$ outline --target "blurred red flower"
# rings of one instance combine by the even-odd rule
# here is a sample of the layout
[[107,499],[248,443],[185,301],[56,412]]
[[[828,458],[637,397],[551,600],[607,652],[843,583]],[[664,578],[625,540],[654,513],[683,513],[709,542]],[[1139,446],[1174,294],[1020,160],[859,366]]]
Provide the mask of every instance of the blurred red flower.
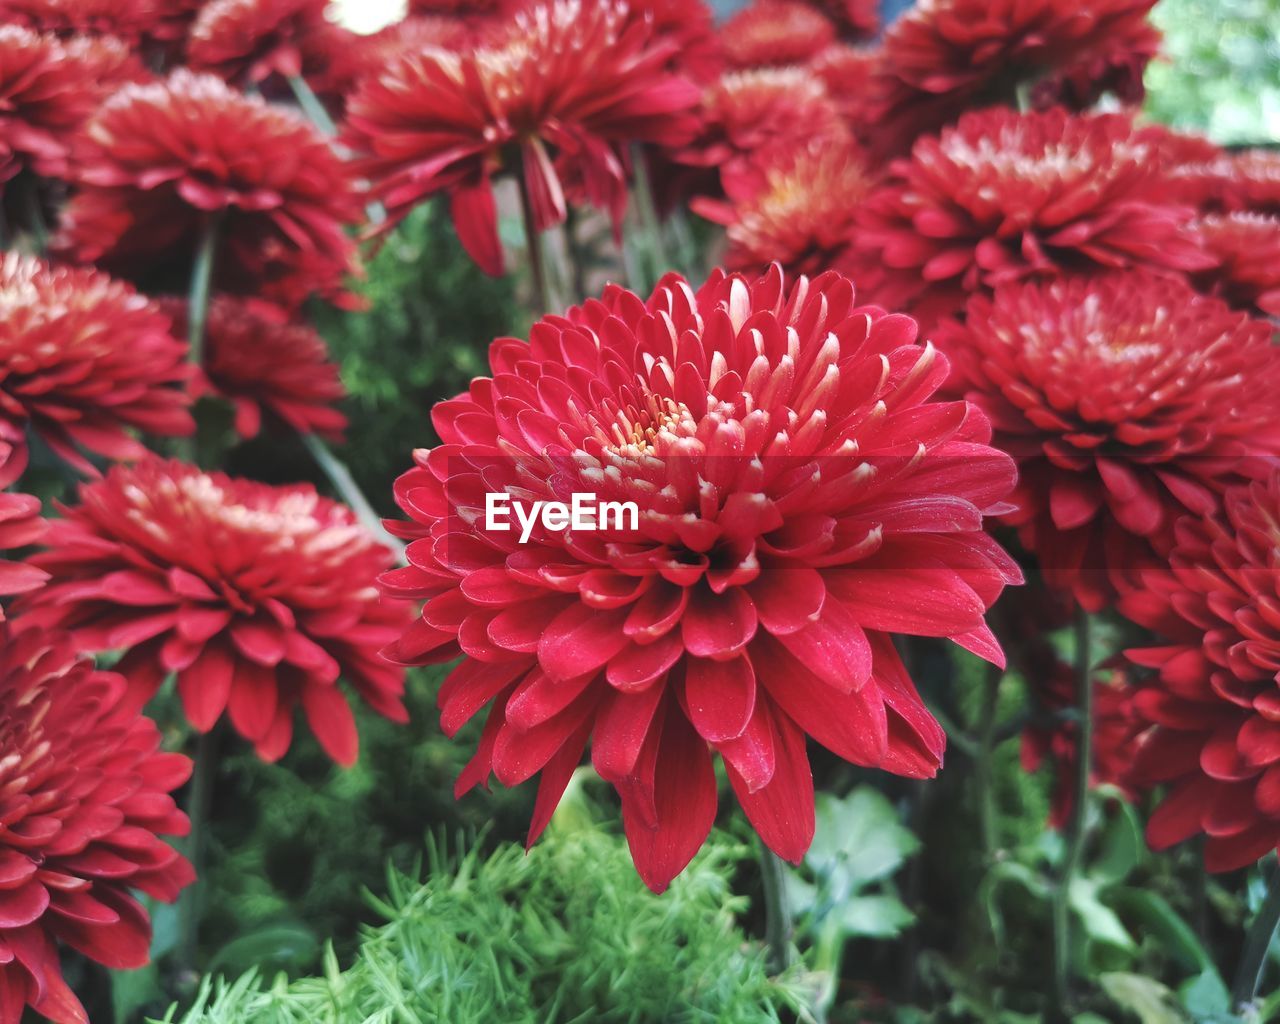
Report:
[[1201,275],[1197,280],[1236,307],[1258,314],[1280,317],[1280,216],[1249,212],[1205,215],[1196,224],[1207,250],[1218,260],[1219,266]]
[[853,146],[830,144],[796,149],[776,154],[766,165],[725,181],[729,202],[695,201],[692,208],[703,216],[726,226],[728,246],[724,261],[728,270],[754,274],[763,273],[772,262],[778,262],[789,275],[802,274],[813,275],[832,269],[851,275],[851,256],[855,209],[875,183],[862,153]]
[[870,98],[872,81],[879,59],[878,51],[868,48],[838,43],[826,48],[808,62],[807,67],[824,85],[829,96],[860,139],[876,128],[873,123],[874,107]]
[[189,863],[159,837],[186,835],[189,823],[169,794],[190,776],[190,761],[182,755],[158,752],[161,737],[155,724],[120,703],[125,680],[113,673],[96,671],[65,634],[8,624],[0,626],[0,744],[0,779],[6,805],[0,839],[0,1024],[19,1024],[26,1006],[57,1024],[89,1024],[86,1012],[63,978],[58,949],[63,945],[110,969],[135,969],[150,961],[151,921],[133,891],[170,903],[195,876]]
[[97,475],[79,448],[115,459],[134,459],[148,451],[129,431],[129,427],[169,436],[186,436],[195,430],[184,385],[189,377],[186,346],[172,337],[167,319],[154,304],[128,286],[90,268],[50,267],[38,259],[10,251],[0,262],[0,417],[10,428],[11,450],[0,466],[0,486],[9,486],[27,467],[27,451],[23,430],[28,423],[54,452],[85,474]]
[[885,299],[898,309],[923,299],[947,309],[958,310],[972,290],[1035,276],[1143,266],[1182,271],[1202,270],[1213,265],[1191,223],[1194,210],[1166,200],[1161,192],[1161,169],[1151,158],[1151,146],[1126,116],[1116,115],[1073,116],[1061,110],[1024,114],[998,107],[964,116],[956,127],[917,142],[910,159],[895,163],[893,178],[862,206],[860,244],[884,265],[892,295]]
[[[10,491],[0,492],[0,552],[7,551],[32,545],[42,538],[47,530],[47,523],[41,516],[41,501],[34,496]],[[9,596],[27,592],[41,586],[47,578],[47,574],[28,564],[0,558],[0,595]],[[4,619],[4,610],[0,606],[0,620]],[[0,443],[0,454],[5,446]]]
[[728,72],[705,91],[702,104],[703,125],[697,137],[688,145],[675,148],[670,155],[677,163],[715,170],[727,178],[751,172],[752,168],[789,150],[808,146],[847,145],[852,135],[820,79],[808,69],[794,67]]
[[1072,593],[1090,611],[1103,608],[1142,566],[1169,549],[1174,521],[1187,512],[1208,512],[1227,486],[1260,475],[1280,451],[1280,422],[1275,415],[1275,395],[1280,392],[1280,350],[1271,345],[1271,325],[1234,312],[1219,300],[1198,295],[1183,281],[1139,272],[1003,286],[969,301],[965,325],[944,324],[936,339],[955,367],[953,387],[986,412],[995,427],[995,444],[1019,460],[1018,510],[1006,517],[1038,558],[1047,583]]
[[123,276],[176,275],[173,291],[185,288],[194,255],[209,224],[216,224],[219,254],[213,278],[219,290],[260,295],[293,307],[313,292],[340,297],[344,276],[354,269],[355,247],[344,228],[361,220],[364,214],[349,171],[314,127],[292,112],[236,92],[216,77],[178,70],[165,81],[126,87],[110,99],[88,124],[76,156],[77,191],[67,205],[55,247],[80,261],[96,263]]
[[815,8],[797,0],[756,0],[727,20],[720,29],[721,45],[729,66],[736,69],[785,66],[805,63],[835,41],[836,31],[832,22]]
[[0,23],[21,25],[42,32],[54,33],[64,37],[74,35],[114,36],[134,45],[156,25],[157,9],[153,0],[0,0]]
[[80,487],[81,502],[50,523],[47,548],[30,560],[52,576],[47,586],[21,599],[24,619],[68,629],[82,650],[125,650],[116,668],[128,681],[127,706],[138,708],[152,697],[168,674],[177,673],[179,695],[190,724],[203,733],[227,711],[232,725],[266,761],[278,759],[291,743],[293,711],[299,703],[322,748],[336,761],[347,766],[356,760],[358,741],[353,714],[338,681],[341,676],[375,711],[397,722],[405,721],[402,671],[378,659],[377,650],[397,636],[407,618],[406,608],[380,600],[372,580],[392,564],[393,556],[361,527],[350,510],[301,485],[277,487],[203,471],[179,462],[150,458],[131,467],[114,466],[104,479]]
[[810,0],[811,4],[824,13],[836,26],[842,38],[851,39],[872,39],[877,33],[880,27],[879,0]]
[[[1111,785],[1133,799],[1138,791],[1129,779],[1134,756],[1151,725],[1134,710],[1136,689],[1123,672],[1115,671],[1093,679],[1090,786]],[[1054,717],[1047,721],[1033,723],[1022,731],[1020,753],[1021,765],[1028,772],[1035,772],[1048,760],[1055,774],[1050,799],[1049,827],[1062,830],[1074,814],[1075,783],[1079,762],[1079,723],[1065,717]],[[1054,660],[1047,675],[1028,680],[1043,711],[1056,716],[1076,707],[1074,669],[1060,660]]]
[[[235,410],[235,428],[240,437],[253,438],[260,432],[264,411],[301,433],[318,433],[340,441],[346,426],[346,417],[332,406],[346,396],[337,369],[321,336],[308,324],[290,321],[282,311],[263,303],[217,295],[208,307],[202,377],[192,385],[193,395],[212,394],[229,399]],[[161,305],[173,319],[176,334],[187,337],[187,303],[170,299]]]
[[[1124,96],[1141,95],[1141,72],[1158,47],[1159,37],[1146,18],[1156,0],[1000,0],[921,0],[888,27],[883,43],[884,59],[878,81],[884,152],[906,149],[916,136],[938,130],[972,105],[1002,100],[1013,104],[1017,87],[1065,71],[1051,91],[1061,100],[1095,100],[1099,92],[1086,79],[1090,72]],[[1118,70],[1128,69],[1137,81],[1122,80]]]
[[237,85],[262,83],[273,74],[286,78],[302,74],[305,37],[326,27],[325,13],[329,0],[210,0],[201,9],[191,29],[187,44],[188,61],[193,70],[210,71]]
[[519,174],[529,199],[535,229],[541,232],[565,220],[566,201],[559,169],[567,160],[592,204],[608,212],[618,226],[627,205],[628,144],[641,141],[677,143],[691,135],[696,124],[691,112],[699,94],[692,83],[665,70],[676,45],[670,39],[653,39],[647,22],[627,18],[626,6],[598,0],[543,0],[517,10],[482,48],[456,53],[425,51],[404,56],[374,79],[366,79],[348,103],[346,143],[367,157],[361,164],[388,210],[388,226],[398,222],[418,203],[437,192],[447,192],[460,240],[477,264],[490,274],[501,274],[503,262],[491,179],[504,172]]
[[[599,299],[533,325],[529,342],[500,338],[489,350],[494,375],[432,411],[441,446],[420,452],[396,485],[410,565],[382,577],[389,595],[427,600],[420,617],[386,653],[401,664],[443,663],[466,654],[441,689],[442,727],[450,736],[487,704],[490,709],[477,752],[456,783],[459,795],[494,775],[507,786],[541,775],[529,842],[544,829],[590,738],[593,766],[618,790],[631,852],[645,884],[661,892],[706,839],[717,807],[712,751],[719,752],[738,800],[765,844],[794,863],[810,845],[815,817],[806,736],[848,761],[911,777],[931,777],[941,762],[945,736],[916,693],[891,640],[894,633],[944,636],[992,661],[1003,657],[983,614],[1019,570],[983,529],[984,516],[1001,511],[1015,479],[1012,460],[988,446],[989,424],[967,403],[930,401],[949,369],[908,318],[857,305],[851,282],[833,273],[786,284],[777,267],[756,281],[716,272],[698,292],[676,274],[664,278],[648,302],[614,285]],[[538,526],[527,543],[483,527],[487,492],[566,501],[571,491],[638,505],[638,528],[559,532]]]
[[1120,610],[1140,624],[1156,631],[1166,644],[1126,652],[1134,663],[1158,670],[1159,675],[1139,692],[1134,707],[1156,728],[1139,753],[1133,771],[1148,784],[1167,784],[1168,793],[1148,822],[1147,837],[1153,848],[1164,849],[1196,835],[1206,835],[1204,857],[1210,872],[1247,867],[1280,844],[1280,699],[1275,685],[1280,656],[1280,630],[1276,613],[1280,598],[1280,475],[1230,490],[1221,512],[1180,520],[1168,566],[1144,574],[1142,587],[1124,595]]
[[0,26],[0,181],[7,181],[25,169],[45,178],[65,178],[73,139],[110,91],[142,71],[126,45],[116,39],[74,39],[64,43],[51,35],[42,35],[12,24]]

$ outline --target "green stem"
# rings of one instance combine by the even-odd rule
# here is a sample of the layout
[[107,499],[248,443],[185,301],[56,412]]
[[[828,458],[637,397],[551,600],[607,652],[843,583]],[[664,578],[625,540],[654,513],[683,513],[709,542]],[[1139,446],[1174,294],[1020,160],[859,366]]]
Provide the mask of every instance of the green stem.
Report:
[[636,143],[632,148],[632,161],[634,169],[634,197],[643,233],[646,238],[646,251],[650,264],[650,278],[646,283],[646,290],[664,274],[672,268],[666,248],[662,227],[657,212],[643,147]]
[[190,827],[187,843],[187,853],[198,879],[183,891],[178,905],[179,931],[178,951],[181,964],[185,969],[195,970],[197,957],[199,925],[203,907],[204,873],[208,842],[208,828],[219,753],[216,731],[199,734],[194,760],[194,770],[190,785],[187,809]]
[[551,311],[554,307],[550,296],[544,261],[542,238],[535,226],[532,201],[523,170],[517,176],[527,255],[534,289],[535,301],[539,308],[534,310],[535,317],[539,318]]
[[995,747],[999,691],[1004,672],[996,666],[990,664],[984,677],[985,686],[975,761],[974,783],[978,791],[980,832],[984,852],[989,861],[993,856],[997,846],[993,761]]
[[219,221],[215,218],[206,222],[197,250],[193,267],[188,300],[188,323],[187,338],[189,347],[188,360],[197,367],[202,365],[204,354],[204,346],[213,272],[215,263],[219,231]]
[[336,136],[337,128],[330,114],[302,76],[292,75],[286,78],[294,96],[302,110],[319,130],[330,137]]
[[1272,871],[1266,898],[1255,917],[1248,931],[1232,989],[1232,1004],[1238,1011],[1254,1000],[1261,987],[1267,962],[1267,953],[1280,920],[1280,866]]
[[345,503],[350,506],[363,526],[380,541],[392,550],[403,565],[404,559],[404,545],[386,530],[379,516],[360,488],[346,464],[333,453],[319,436],[311,433],[299,434],[304,445]]
[[1090,625],[1088,614],[1083,608],[1077,607],[1075,619],[1075,675],[1077,722],[1076,777],[1074,783],[1072,817],[1068,825],[1067,846],[1053,904],[1054,958],[1054,987],[1059,1013],[1065,1014],[1070,995],[1069,964],[1071,941],[1070,891],[1081,866],[1086,839],[1089,789],[1092,763],[1093,694]]
[[769,970],[776,975],[784,971],[791,963],[790,939],[791,919],[786,890],[786,867],[778,856],[761,843],[760,852],[766,919],[766,940],[769,956]]
[[48,248],[49,232],[45,220],[41,203],[39,181],[33,176],[23,176],[28,178],[25,183],[26,204],[30,220],[31,236],[35,253],[40,256],[44,256]]

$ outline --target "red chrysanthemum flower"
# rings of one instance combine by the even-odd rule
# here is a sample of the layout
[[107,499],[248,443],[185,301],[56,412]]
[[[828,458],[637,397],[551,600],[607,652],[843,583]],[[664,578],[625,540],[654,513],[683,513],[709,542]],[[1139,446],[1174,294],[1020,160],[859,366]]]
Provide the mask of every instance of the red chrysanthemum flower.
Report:
[[115,39],[74,39],[65,43],[50,35],[41,35],[16,25],[0,25],[0,181],[6,181],[25,169],[45,178],[65,178],[72,140],[112,88],[119,86],[140,70],[127,46]]
[[57,1024],[89,1024],[84,1008],[63,979],[58,950],[63,945],[110,969],[138,969],[150,960],[151,923],[134,890],[170,903],[195,876],[189,863],[159,837],[186,835],[189,823],[169,794],[187,780],[191,766],[186,756],[159,752],[160,734],[154,723],[120,704],[125,681],[79,658],[70,636],[8,625],[0,628],[0,786],[6,800],[0,836],[0,1024],[19,1024],[26,1006]]
[[51,32],[63,37],[75,35],[114,36],[134,44],[154,26],[156,18],[154,0],[0,0],[0,22],[20,25],[42,32]]
[[[416,454],[417,465],[396,483],[410,565],[382,577],[388,594],[427,599],[420,618],[386,653],[403,664],[445,662],[466,654],[441,689],[442,726],[451,736],[486,704],[490,708],[478,751],[456,783],[459,795],[494,774],[506,786],[542,773],[529,841],[543,830],[590,738],[594,767],[619,791],[628,840],[641,878],[659,892],[688,862],[708,835],[717,802],[711,751],[719,752],[738,800],[763,840],[784,858],[798,862],[811,841],[814,819],[806,735],[848,761],[912,777],[931,777],[940,764],[945,736],[918,697],[895,650],[891,633],[945,636],[991,660],[1003,660],[983,614],[1019,570],[982,528],[984,516],[1001,510],[1014,481],[1012,460],[988,446],[989,425],[970,405],[930,401],[949,370],[906,317],[856,305],[852,283],[834,273],[786,285],[777,267],[755,282],[717,272],[697,293],[676,274],[664,278],[648,302],[614,285],[598,300],[533,325],[529,342],[502,338],[489,351],[494,376],[432,412],[442,446]],[[574,491],[637,504],[637,527],[590,532],[536,527],[528,539],[484,529],[488,493],[505,493],[521,501],[565,499]]]
[[1223,170],[1223,204],[1229,209],[1254,211],[1280,215],[1280,154],[1273,150],[1246,150],[1227,156]]
[[193,69],[213,72],[230,82],[259,84],[274,74],[287,78],[301,74],[306,37],[326,24],[324,14],[329,0],[211,0],[201,8],[187,42],[188,62]]
[[689,145],[675,149],[671,155],[676,162],[694,167],[715,169],[729,176],[739,175],[789,149],[848,143],[851,134],[838,109],[818,76],[804,68],[768,68],[728,73],[706,91],[702,101],[703,127],[698,137]]
[[823,83],[831,99],[860,138],[873,130],[874,105],[870,101],[872,80],[879,62],[878,52],[864,47],[856,47],[845,44],[835,44],[825,49],[810,61],[806,67]]
[[462,19],[436,15],[424,15],[406,18],[369,35],[327,31],[308,36],[305,58],[322,66],[320,76],[308,75],[308,83],[318,91],[346,97],[366,77],[375,76],[407,54],[429,49],[457,50],[476,43],[474,27]]
[[[47,530],[47,523],[41,516],[41,504],[38,498],[30,495],[5,491],[0,493],[0,551],[7,551],[32,545],[42,538]],[[0,559],[0,595],[9,596],[28,592],[42,585],[48,578],[46,573],[23,562]],[[0,607],[0,620],[4,619],[4,610]],[[0,443],[0,454],[6,446]]]
[[956,127],[917,142],[910,159],[894,164],[895,179],[867,200],[862,212],[859,242],[884,265],[896,309],[924,299],[945,309],[958,309],[972,290],[1029,277],[1142,266],[1191,272],[1213,266],[1192,225],[1193,209],[1167,201],[1160,191],[1161,169],[1153,162],[1146,138],[1121,115],[1075,116],[1060,110],[1023,114],[998,108],[964,116]]
[[1276,683],[1280,658],[1280,475],[1271,478],[1231,490],[1225,498],[1224,510],[1201,518],[1186,517],[1178,525],[1168,567],[1145,574],[1142,588],[1125,595],[1119,606],[1126,615],[1160,634],[1166,645],[1127,652],[1134,663],[1159,670],[1159,677],[1141,690],[1134,705],[1142,716],[1157,727],[1138,755],[1134,774],[1149,784],[1168,784],[1168,794],[1148,822],[1148,841],[1159,850],[1196,835],[1205,834],[1205,863],[1212,872],[1246,867],[1280,844],[1280,696]]
[[835,41],[835,26],[820,12],[799,0],[756,0],[730,18],[721,28],[721,47],[730,67],[738,69],[785,66],[805,63]]
[[[1046,676],[1031,681],[1042,710],[1052,716],[1049,721],[1033,723],[1024,729],[1021,737],[1020,758],[1024,771],[1035,772],[1047,761],[1053,766],[1054,780],[1051,790],[1049,824],[1054,829],[1064,828],[1074,812],[1075,783],[1079,761],[1079,725],[1062,714],[1076,706],[1074,669],[1057,659]],[[1136,689],[1123,672],[1116,671],[1093,681],[1090,786],[1115,786],[1132,799],[1138,794],[1129,777],[1135,754],[1150,725],[1134,709]]]
[[[230,400],[235,410],[235,428],[240,437],[251,438],[259,434],[264,411],[301,433],[318,433],[340,441],[348,420],[334,406],[346,393],[323,338],[310,325],[291,321],[280,311],[265,304],[219,295],[208,305],[202,377],[192,386],[195,396],[210,393]],[[176,332],[184,338],[187,330],[186,303],[176,299],[162,305],[173,318]]]
[[299,115],[234,91],[218,78],[179,70],[164,81],[125,88],[112,97],[87,125],[75,172],[79,189],[66,208],[57,247],[81,261],[95,263],[126,276],[177,275],[176,285],[188,279],[194,254],[208,225],[215,222],[218,246],[214,283],[222,291],[262,295],[292,307],[315,291],[333,297],[340,295],[344,276],[353,270],[356,248],[344,229],[362,220],[363,211],[350,174],[324,137]]
[[1095,611],[1114,596],[1114,589],[1171,541],[1173,523],[1181,514],[1210,510],[1226,486],[1257,475],[1268,457],[1280,453],[1280,422],[1273,413],[1280,384],[1280,350],[1271,346],[1271,325],[1236,313],[1219,300],[1199,295],[1179,279],[1128,273],[1005,286],[969,301],[965,326],[945,324],[936,339],[955,366],[954,386],[991,417],[997,445],[1019,459],[1018,510],[1007,517],[1039,560],[1049,584],[1072,592],[1085,607]]
[[627,145],[637,141],[678,142],[692,134],[695,122],[690,112],[699,95],[693,84],[666,71],[674,43],[652,38],[646,22],[628,18],[627,6],[610,0],[542,0],[516,12],[486,46],[458,54],[429,50],[401,58],[375,79],[367,79],[349,102],[347,143],[368,156],[363,168],[374,178],[392,225],[430,194],[448,192],[454,223],[467,251],[487,273],[500,274],[503,266],[491,178],[507,169],[520,174],[530,202],[535,229],[541,232],[565,220],[566,202],[559,170],[567,160],[590,201],[620,223],[627,201]]
[[169,673],[177,673],[179,695],[190,724],[203,733],[227,711],[233,727],[267,760],[278,759],[290,745],[295,707],[300,704],[319,743],[335,761],[348,766],[356,760],[358,743],[354,718],[338,679],[343,678],[378,714],[404,722],[402,670],[382,661],[376,652],[401,632],[407,609],[380,599],[372,580],[393,563],[392,553],[369,535],[349,509],[302,485],[277,487],[203,471],[187,464],[151,458],[131,466],[114,466],[102,480],[80,486],[80,502],[51,522],[45,550],[30,561],[50,574],[49,584],[21,600],[24,618],[69,630],[83,650],[125,650],[117,668],[129,682],[128,704],[138,708],[153,696]]
[[692,207],[704,217],[726,225],[728,242],[725,264],[729,270],[755,274],[761,273],[773,262],[778,262],[789,275],[802,274],[814,276],[826,270],[837,270],[852,276],[850,263],[855,209],[875,183],[862,153],[850,145],[821,145],[779,154],[768,164],[743,180],[724,180],[730,203],[695,201]]
[[1203,275],[1199,282],[1238,308],[1273,316],[1280,317],[1280,216],[1249,212],[1206,215],[1198,221],[1197,227],[1207,249],[1219,262],[1219,266]]
[[842,38],[858,40],[874,38],[880,28],[879,0],[810,0],[811,4],[824,13],[836,26]]
[[1073,4],[1055,0],[1004,0],[994,5],[988,0],[921,0],[889,27],[883,42],[884,57],[879,84],[884,121],[891,126],[883,135],[886,152],[905,147],[917,135],[937,130],[977,103],[1014,100],[1017,85],[1066,71],[1066,80],[1057,92],[1064,101],[1080,92],[1096,98],[1096,90],[1082,79],[1090,67],[1109,85],[1129,95],[1134,83],[1117,81],[1116,69],[1127,66],[1137,73],[1139,89],[1142,70],[1155,51],[1159,38],[1146,19],[1156,0],[1084,0]]
[[20,432],[28,423],[58,455],[86,474],[97,473],[78,448],[116,459],[134,459],[146,454],[146,448],[128,432],[130,427],[161,435],[186,436],[194,430],[184,383],[189,377],[186,346],[171,337],[168,320],[157,307],[127,285],[89,268],[49,267],[40,260],[11,252],[0,261],[0,417],[12,430],[15,448],[0,468],[0,486],[7,486],[20,476],[27,464],[27,449]]
[[701,85],[710,84],[724,69],[724,56],[711,9],[704,0],[629,0],[628,6],[631,20],[648,22],[655,40],[670,41],[675,49],[668,65]]
[[423,15],[428,16],[441,15],[483,20],[497,15],[506,7],[511,6],[504,0],[408,0],[408,11],[410,15]]

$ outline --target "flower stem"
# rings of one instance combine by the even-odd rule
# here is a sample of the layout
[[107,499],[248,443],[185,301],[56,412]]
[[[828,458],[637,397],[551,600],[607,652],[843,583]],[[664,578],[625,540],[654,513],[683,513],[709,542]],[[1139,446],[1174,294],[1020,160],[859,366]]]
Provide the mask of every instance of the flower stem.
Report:
[[1267,953],[1280,920],[1280,866],[1272,871],[1266,898],[1255,917],[1246,935],[1245,943],[1232,988],[1232,1006],[1239,1011],[1254,1000],[1261,987],[1267,962]]
[[786,868],[780,858],[761,842],[760,852],[766,919],[766,940],[769,956],[769,971],[776,975],[784,971],[791,963],[790,941],[791,919],[786,890]]
[[178,956],[182,967],[189,970],[195,970],[198,947],[198,931],[203,908],[204,871],[208,841],[208,827],[219,754],[216,730],[199,734],[194,760],[194,767],[186,810],[190,821],[190,830],[187,843],[188,857],[196,873],[197,879],[183,891],[178,905],[179,928]]
[[193,365],[200,367],[203,361],[205,336],[214,264],[216,260],[219,226],[217,219],[211,219],[206,222],[195,256],[188,298],[188,358]]
[[649,260],[649,279],[644,283],[647,291],[663,274],[672,269],[666,249],[662,226],[658,217],[644,150],[640,144],[635,144],[632,149],[632,159],[634,170],[634,196],[642,231],[646,239],[646,254]]
[[534,311],[536,317],[541,317],[553,309],[545,268],[542,238],[535,226],[532,201],[524,174],[521,172],[516,174],[519,190],[523,225],[529,264],[534,287],[535,301],[538,306]]
[[1069,996],[1069,962],[1071,943],[1070,893],[1082,861],[1086,837],[1089,788],[1092,763],[1092,669],[1090,625],[1088,613],[1077,605],[1075,620],[1075,673],[1077,725],[1076,777],[1074,783],[1072,818],[1068,825],[1067,846],[1053,904],[1054,966],[1054,988],[1059,1014],[1065,1014]]
[[317,128],[326,135],[332,137],[337,134],[337,127],[327,110],[306,81],[301,75],[289,75],[287,80],[291,90],[301,109]]
[[346,464],[334,454],[320,437],[312,433],[299,434],[305,447],[346,504],[350,506],[363,526],[381,542],[392,550],[402,565],[404,561],[404,545],[389,533],[382,524],[381,518],[374,509],[355,480]]
[[995,665],[989,665],[984,678],[985,687],[981,712],[980,729],[975,760],[974,783],[978,791],[980,832],[984,853],[989,860],[994,854],[997,846],[996,823],[996,806],[992,765],[996,743],[996,732],[999,691],[1004,672]]

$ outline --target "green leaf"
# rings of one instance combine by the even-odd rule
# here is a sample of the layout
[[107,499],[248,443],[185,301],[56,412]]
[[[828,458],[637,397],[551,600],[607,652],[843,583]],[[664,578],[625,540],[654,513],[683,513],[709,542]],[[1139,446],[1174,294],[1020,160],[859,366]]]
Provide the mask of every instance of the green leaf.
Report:
[[1204,1024],[1208,1022],[1226,1022],[1232,1019],[1230,994],[1223,980],[1217,970],[1211,968],[1180,986],[1179,995],[1183,1006],[1195,1020]]
[[1134,920],[1140,933],[1155,939],[1166,953],[1176,959],[1183,968],[1191,971],[1202,972],[1216,969],[1213,960],[1194,932],[1161,895],[1149,890],[1132,887],[1112,888],[1107,894],[1107,901],[1122,914]]
[[1140,862],[1145,850],[1142,825],[1134,808],[1122,800],[1116,799],[1110,805],[1112,812],[1101,835],[1099,855],[1089,867],[1089,875],[1103,883],[1113,884],[1122,882]]
[[915,916],[893,895],[870,895],[854,897],[845,902],[841,911],[841,922],[846,933],[851,937],[892,938],[914,922]]
[[299,924],[286,923],[263,928],[240,937],[224,945],[211,960],[208,970],[212,973],[219,970],[237,973],[255,968],[268,975],[278,970],[297,969],[312,962],[320,950],[320,941],[311,930]]
[[823,794],[817,801],[815,838],[806,857],[806,864],[820,877],[828,876],[840,868],[854,889],[889,876],[900,867],[904,859],[918,848],[919,843],[915,836],[900,823],[897,811],[884,795],[869,787],[863,785],[843,799]]
[[1123,972],[1107,972],[1099,975],[1099,982],[1104,991],[1116,1005],[1136,1015],[1142,1024],[1186,1024],[1189,1018],[1180,1010],[1170,989],[1154,979],[1140,975]]
[[157,967],[153,962],[137,970],[123,971],[115,971],[110,974],[112,1003],[116,1021],[126,1021],[136,1019],[137,1011],[162,994]]
[[1106,944],[1126,952],[1133,951],[1136,947],[1133,939],[1113,910],[1103,904],[1099,897],[1100,886],[1091,879],[1078,877],[1072,880],[1068,894],[1069,904],[1082,923],[1087,937],[1093,941]]

